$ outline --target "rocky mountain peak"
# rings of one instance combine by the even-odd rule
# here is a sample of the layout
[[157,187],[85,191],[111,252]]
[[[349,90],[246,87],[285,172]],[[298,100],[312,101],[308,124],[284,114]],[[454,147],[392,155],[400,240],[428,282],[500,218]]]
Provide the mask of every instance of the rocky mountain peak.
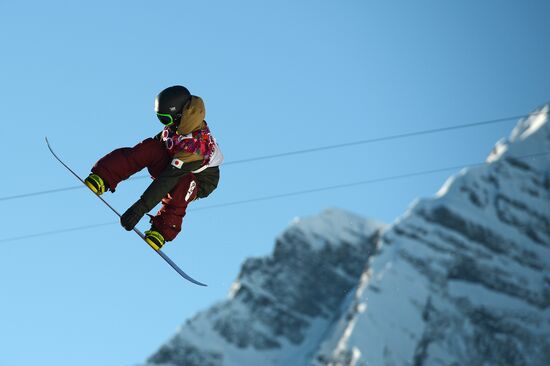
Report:
[[550,106],[546,105],[518,123],[508,138],[498,142],[483,165],[467,168],[449,178],[435,196],[415,202],[405,214],[389,226],[336,209],[329,209],[314,217],[296,219],[277,239],[272,255],[245,261],[227,299],[188,320],[178,333],[149,359],[149,365],[182,366],[247,366],[255,365],[314,366],[480,365],[541,366],[550,365],[550,126],[548,119]]
[[318,365],[529,365],[541,366],[550,364],[550,206],[550,128],[548,118],[549,107],[545,106],[518,123],[509,138],[498,142],[484,165],[465,169],[448,179],[435,197],[418,201],[394,224],[386,230],[380,240],[381,252],[371,259],[370,267],[356,293],[355,300],[367,310],[362,313],[350,309],[350,321],[339,332],[340,336],[327,340],[316,357]]
[[[228,299],[199,314],[188,322],[174,338],[149,359],[150,364],[195,365],[256,365],[261,358],[263,364],[282,365],[303,365],[308,353],[313,352],[323,333],[337,317],[340,308],[347,297],[351,294],[365,268],[368,258],[375,250],[379,234],[384,225],[341,210],[329,209],[317,216],[294,220],[288,229],[277,238],[273,255],[266,257],[247,259],[242,266],[239,276],[233,284]],[[287,360],[289,349],[295,349],[294,361]],[[250,359],[243,362],[241,354],[250,354]],[[267,353],[272,362],[264,361]]]

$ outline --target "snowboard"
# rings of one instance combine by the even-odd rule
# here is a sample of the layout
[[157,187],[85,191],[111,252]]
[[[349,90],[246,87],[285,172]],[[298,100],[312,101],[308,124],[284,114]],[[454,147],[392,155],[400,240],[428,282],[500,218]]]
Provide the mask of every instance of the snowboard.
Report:
[[[182,270],[164,253],[160,249],[158,250],[149,244],[145,239],[145,235],[141,231],[134,227],[133,231],[147,244],[166,262],[182,277],[187,280],[194,284],[201,286],[207,286],[207,285],[194,279]],[[73,175],[85,186],[84,180],[76,173],[55,153],[46,136],[46,142],[49,150],[56,160],[60,163]],[[102,197],[87,189],[91,193],[98,198],[120,218],[120,213],[114,208]]]

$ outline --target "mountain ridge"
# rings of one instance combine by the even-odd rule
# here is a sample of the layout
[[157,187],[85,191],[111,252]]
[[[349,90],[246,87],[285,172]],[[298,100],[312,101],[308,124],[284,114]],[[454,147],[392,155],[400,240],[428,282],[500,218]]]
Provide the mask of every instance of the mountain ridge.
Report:
[[195,366],[271,365],[354,366],[379,365],[550,365],[550,307],[550,125],[548,121],[549,105],[545,105],[519,122],[508,137],[497,142],[483,165],[464,169],[450,177],[433,197],[417,200],[390,226],[336,209],[329,209],[315,217],[295,220],[276,240],[273,252],[269,257],[246,259],[228,297],[189,320],[172,339],[149,358],[148,365]]
[[[299,365],[306,361],[308,353],[314,352],[315,343],[321,341],[320,336],[329,329],[340,306],[363,272],[367,257],[373,252],[382,224],[341,210],[329,209],[315,217],[295,220],[276,240],[275,247],[270,257],[250,258],[245,261],[236,280],[232,285],[228,299],[217,304],[187,321],[178,334],[148,360],[149,364],[196,365],[220,365],[231,362],[235,364],[254,364],[261,361],[265,364],[265,355],[272,359],[271,364]],[[339,228],[340,235],[335,235],[334,228]],[[241,360],[246,353],[247,362]]]
[[[550,310],[550,154],[550,127],[548,123],[548,104],[527,118],[520,121],[509,137],[498,142],[489,156],[487,166],[464,169],[447,180],[435,197],[416,201],[381,237],[381,253],[370,260],[371,275],[363,283],[361,293],[356,295],[356,301],[363,304],[367,311],[353,313],[354,328],[341,349],[327,346],[325,352],[318,357],[323,365],[514,365],[550,365]],[[344,357],[346,353],[355,355],[353,359]]]

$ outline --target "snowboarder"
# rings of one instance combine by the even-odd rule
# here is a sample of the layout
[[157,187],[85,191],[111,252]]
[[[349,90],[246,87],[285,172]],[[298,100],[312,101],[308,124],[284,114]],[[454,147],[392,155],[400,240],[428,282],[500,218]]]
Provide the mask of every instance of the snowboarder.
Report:
[[166,127],[153,138],[148,138],[131,148],[118,148],[102,158],[94,165],[89,176],[85,180],[85,184],[95,193],[100,195],[107,191],[114,192],[118,184],[144,168],[148,169],[153,181],[140,197],[121,217],[121,225],[128,231],[132,230],[144,215],[162,201],[162,206],[155,216],[150,215],[151,229],[145,232],[145,240],[158,251],[168,241],[172,241],[181,230],[182,221],[189,203],[196,199],[206,197],[217,187],[219,179],[219,167],[223,160],[223,156],[205,120],[205,108],[203,100],[197,96],[191,95],[188,89],[179,84],[165,89],[158,94],[155,100],[155,111],[159,120]]

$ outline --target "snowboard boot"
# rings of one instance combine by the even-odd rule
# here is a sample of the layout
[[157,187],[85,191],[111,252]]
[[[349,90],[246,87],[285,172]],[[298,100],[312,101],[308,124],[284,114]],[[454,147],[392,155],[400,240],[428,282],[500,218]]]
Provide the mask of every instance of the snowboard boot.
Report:
[[145,241],[154,249],[158,251],[160,250],[165,243],[165,240],[163,236],[157,231],[152,228],[151,230],[145,231]]
[[84,180],[84,182],[89,189],[96,194],[99,195],[103,194],[106,190],[106,188],[105,184],[103,180],[99,175],[92,173]]

